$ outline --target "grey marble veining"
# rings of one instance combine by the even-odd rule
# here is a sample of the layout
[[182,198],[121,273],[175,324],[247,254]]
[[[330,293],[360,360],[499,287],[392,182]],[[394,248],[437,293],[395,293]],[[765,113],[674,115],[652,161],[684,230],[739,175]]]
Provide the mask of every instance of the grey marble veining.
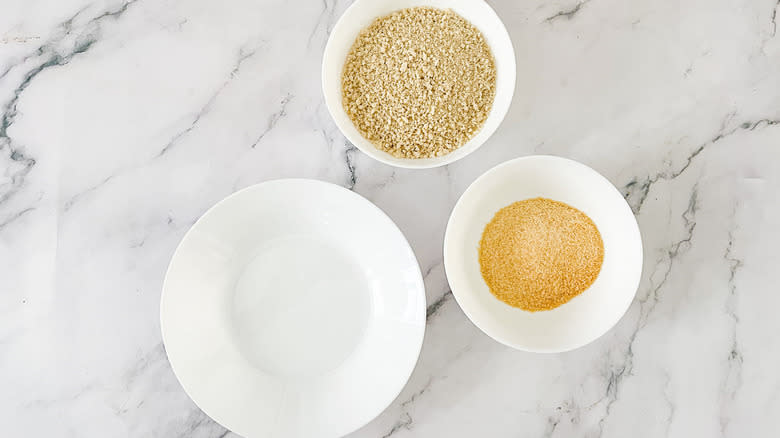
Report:
[[[776,269],[780,262],[780,45],[777,0],[545,1],[520,2],[489,0],[508,27],[519,63],[515,99],[503,124],[485,146],[472,155],[445,168],[412,171],[387,167],[361,154],[341,136],[325,109],[320,89],[320,62],[327,35],[349,2],[158,0],[37,2],[5,0],[0,19],[0,417],[4,437],[234,437],[195,408],[173,376],[161,342],[158,318],[160,289],[169,258],[188,227],[215,202],[238,189],[269,179],[295,176],[321,179],[348,187],[376,203],[396,221],[413,246],[426,280],[428,325],[420,361],[406,388],[387,410],[353,437],[489,436],[494,437],[771,436],[780,430],[780,347]],[[512,351],[487,338],[467,320],[451,296],[442,265],[441,246],[447,218],[458,197],[478,175],[504,160],[535,153],[562,155],[582,161],[607,176],[624,194],[641,224],[645,259],[643,278],[633,306],[614,329],[591,345],[565,354],[539,355]]]

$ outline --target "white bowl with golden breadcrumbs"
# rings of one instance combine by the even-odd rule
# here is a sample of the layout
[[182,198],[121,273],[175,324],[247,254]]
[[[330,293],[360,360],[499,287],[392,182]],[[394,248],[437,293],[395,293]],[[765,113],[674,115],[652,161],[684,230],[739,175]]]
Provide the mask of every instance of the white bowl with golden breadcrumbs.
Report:
[[[326,105],[335,123],[346,138],[364,153],[385,164],[405,168],[430,168],[446,165],[456,161],[475,151],[489,138],[498,127],[509,109],[515,88],[516,65],[514,51],[508,32],[494,10],[483,0],[356,0],[345,12],[332,30],[323,56],[322,71],[322,86]],[[493,56],[495,68],[495,96],[486,119],[479,129],[465,143],[445,155],[428,158],[402,158],[382,150],[362,135],[344,108],[342,79],[348,55],[360,32],[377,19],[397,11],[413,7],[430,7],[452,11],[470,23],[482,34]]]
[[[444,265],[449,284],[456,300],[469,319],[486,334],[505,345],[529,352],[552,353],[572,350],[594,341],[613,327],[625,313],[634,299],[642,272],[643,252],[639,227],[632,211],[619,191],[604,177],[590,167],[569,159],[551,156],[529,156],[505,162],[484,173],[464,192],[451,213],[444,239]],[[543,198],[563,203],[584,213],[598,229],[603,243],[603,261],[598,275],[589,287],[567,302],[551,310],[527,311],[510,305],[494,296],[482,274],[479,254],[484,230],[499,210],[515,202]],[[515,239],[513,245],[525,244]]]

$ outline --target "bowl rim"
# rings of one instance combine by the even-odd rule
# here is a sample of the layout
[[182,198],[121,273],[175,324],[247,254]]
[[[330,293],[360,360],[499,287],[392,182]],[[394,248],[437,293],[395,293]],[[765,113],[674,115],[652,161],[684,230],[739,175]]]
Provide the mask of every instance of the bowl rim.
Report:
[[[495,105],[491,106],[491,111],[477,134],[482,131],[486,122],[495,114],[498,121],[495,126],[482,141],[470,146],[468,150],[464,149],[474,138],[454,151],[440,157],[421,159],[397,158],[388,153],[377,148],[361,135],[354,136],[347,133],[339,121],[334,115],[334,110],[326,92],[326,67],[329,63],[331,49],[334,37],[344,27],[345,19],[361,4],[370,2],[372,0],[355,0],[341,15],[332,29],[328,37],[323,54],[321,66],[321,89],[326,107],[331,118],[341,134],[355,147],[368,156],[384,164],[399,168],[412,169],[429,169],[448,165],[463,159],[482,147],[499,128],[514,101],[514,93],[516,86],[517,66],[514,45],[507,29],[500,17],[486,0],[475,0],[483,5],[498,25],[497,30],[508,43],[511,55],[505,60],[511,64],[511,78],[508,84],[509,91],[508,104],[499,112],[495,112]],[[454,153],[461,150],[465,151],[458,155]],[[496,100],[494,96],[494,105]]]
[[513,341],[496,333],[488,332],[474,316],[468,307],[463,305],[451,283],[449,285],[453,296],[461,309],[470,321],[485,334],[499,343],[517,350],[533,353],[560,353],[572,351],[591,344],[612,330],[623,318],[635,300],[644,272],[644,252],[641,231],[635,215],[623,196],[611,181],[594,169],[584,164],[572,159],[554,155],[527,155],[508,160],[498,164],[484,172],[471,183],[459,198],[452,210],[446,226],[443,244],[443,263],[446,275],[451,269],[447,267],[448,254],[452,251],[448,249],[451,243],[450,227],[455,219],[458,208],[465,196],[475,190],[475,185],[486,177],[506,167],[510,167],[524,161],[550,160],[561,161],[580,168],[591,173],[602,181],[606,182],[608,186],[623,199],[623,205],[633,217],[633,230],[636,234],[639,269],[638,274],[632,283],[633,295],[612,324],[602,332],[583,341],[573,342],[560,346],[548,348],[529,347],[524,344]]

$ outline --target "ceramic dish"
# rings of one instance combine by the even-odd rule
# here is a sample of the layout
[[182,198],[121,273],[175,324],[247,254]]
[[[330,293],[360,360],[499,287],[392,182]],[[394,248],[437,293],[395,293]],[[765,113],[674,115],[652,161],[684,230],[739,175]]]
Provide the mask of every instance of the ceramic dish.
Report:
[[[357,0],[345,12],[339,20],[331,33],[324,52],[322,68],[322,87],[327,107],[337,126],[349,141],[366,154],[386,164],[406,168],[428,168],[442,166],[456,161],[473,152],[485,142],[499,126],[510,106],[515,86],[516,69],[514,51],[509,35],[500,19],[489,5],[484,0]],[[429,6],[452,10],[466,19],[479,29],[485,37],[494,56],[497,73],[495,99],[490,113],[481,130],[468,142],[454,151],[441,157],[422,159],[410,159],[398,158],[378,149],[360,134],[343,108],[341,78],[346,57],[359,32],[377,18],[398,10],[415,6]]]
[[407,382],[419,355],[425,327],[425,295],[421,274],[414,254],[400,230],[381,210],[360,196],[339,186],[311,180],[277,180],[253,186],[231,195],[208,211],[187,233],[173,256],[164,284],[161,302],[161,321],[164,344],[174,372],[191,399],[216,422],[244,437],[340,437],[366,424],[388,406]]
[[[589,167],[571,160],[549,156],[530,156],[509,161],[495,167],[481,176],[465,191],[452,212],[445,235],[444,248],[445,270],[454,296],[466,315],[484,332],[496,340],[517,349],[535,352],[560,352],[574,349],[594,341],[617,323],[628,308],[636,293],[642,270],[642,246],[638,225],[631,210],[617,189],[605,178]],[[563,202],[581,210],[592,219],[600,231],[604,245],[604,260],[598,277],[591,287],[567,303],[551,311],[529,312],[509,306],[493,296],[481,276],[477,250],[484,227],[499,209],[514,202],[535,197],[543,197]]]

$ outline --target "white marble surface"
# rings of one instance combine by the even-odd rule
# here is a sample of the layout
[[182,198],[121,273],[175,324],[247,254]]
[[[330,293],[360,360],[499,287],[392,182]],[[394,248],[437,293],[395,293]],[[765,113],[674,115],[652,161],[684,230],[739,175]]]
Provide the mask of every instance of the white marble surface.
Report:
[[[780,429],[780,296],[775,275],[780,259],[780,47],[778,0],[618,0],[490,1],[505,22],[514,41],[518,64],[516,99],[502,126],[483,148],[455,165],[426,171],[399,170],[374,162],[346,143],[329,118],[320,91],[319,64],[328,32],[348,2],[343,1],[187,0],[86,1],[2,0],[0,19],[0,426],[7,437],[235,437],[202,414],[183,392],[172,373],[161,344],[158,311],[161,282],[172,252],[188,227],[214,202],[242,187],[273,178],[293,176],[323,179],[349,187],[379,205],[396,221],[413,245],[425,275],[429,305],[428,331],[418,366],[405,390],[383,414],[352,437],[545,437],[772,436]],[[449,294],[441,263],[441,245],[447,217],[460,193],[482,172],[505,160],[536,152],[576,158],[603,173],[624,192],[637,215],[645,243],[645,273],[634,304],[615,329],[591,345],[566,354],[538,355],[509,350],[483,335],[466,318]]]

